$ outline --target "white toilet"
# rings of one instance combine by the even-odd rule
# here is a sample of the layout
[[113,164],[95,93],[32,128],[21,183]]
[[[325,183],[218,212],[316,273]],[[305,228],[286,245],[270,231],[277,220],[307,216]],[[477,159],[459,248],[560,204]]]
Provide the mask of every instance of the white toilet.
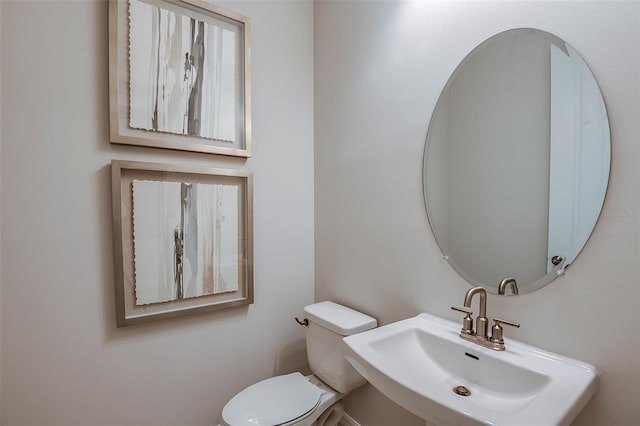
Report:
[[371,329],[377,327],[377,321],[372,317],[335,303],[326,301],[307,306],[303,309],[309,322],[306,331],[306,342],[309,365],[313,374],[306,377],[299,373],[283,375],[264,380],[248,387],[232,398],[225,406],[222,413],[222,425],[231,426],[290,426],[336,426],[343,414],[343,407],[340,400],[348,393],[366,382],[347,361],[343,356],[342,345],[342,337]]

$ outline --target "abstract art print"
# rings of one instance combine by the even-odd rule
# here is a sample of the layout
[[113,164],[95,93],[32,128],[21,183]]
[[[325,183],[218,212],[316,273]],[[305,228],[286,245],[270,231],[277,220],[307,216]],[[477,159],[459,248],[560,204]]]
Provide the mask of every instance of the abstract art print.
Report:
[[237,291],[239,287],[237,266],[238,250],[238,188],[233,185],[224,185],[140,180],[134,179],[132,183],[133,199],[133,233],[136,306],[227,292]]
[[250,157],[250,101],[249,78],[248,19],[220,9],[200,0],[115,0],[110,3],[110,86],[111,142]]
[[112,165],[114,240],[117,278],[117,313],[119,326],[199,311],[216,309],[252,303],[252,250],[251,177],[249,173],[231,170],[207,169],[113,160]]
[[[232,143],[237,140],[239,134],[236,124],[236,101],[238,89],[236,82],[236,54],[238,42],[235,28],[223,24],[213,25],[142,0],[129,0],[130,104],[130,126],[134,128],[202,137]],[[136,52],[150,52],[143,55]]]

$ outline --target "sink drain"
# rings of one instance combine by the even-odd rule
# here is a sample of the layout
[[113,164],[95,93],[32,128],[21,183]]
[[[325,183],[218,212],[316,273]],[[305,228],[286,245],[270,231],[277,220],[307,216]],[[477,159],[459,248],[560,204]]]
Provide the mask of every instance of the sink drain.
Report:
[[454,388],[453,387],[453,392],[457,394],[458,395],[466,397],[471,395],[471,391],[467,388],[464,386],[458,386]]

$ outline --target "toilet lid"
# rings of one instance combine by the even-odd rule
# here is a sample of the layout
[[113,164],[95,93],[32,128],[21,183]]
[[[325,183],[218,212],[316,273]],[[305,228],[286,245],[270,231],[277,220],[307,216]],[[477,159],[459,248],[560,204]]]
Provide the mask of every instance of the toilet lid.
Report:
[[234,426],[240,426],[249,425],[253,426],[262,425],[271,426],[283,424],[302,416],[312,410],[318,405],[322,392],[318,387],[312,384],[300,373],[293,373],[264,380],[249,387],[240,392],[227,403],[223,409],[222,416],[225,423]]

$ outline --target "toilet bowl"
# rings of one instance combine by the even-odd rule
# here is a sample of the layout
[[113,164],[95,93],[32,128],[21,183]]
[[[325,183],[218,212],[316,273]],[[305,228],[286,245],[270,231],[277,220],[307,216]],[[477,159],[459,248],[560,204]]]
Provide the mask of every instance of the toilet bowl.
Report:
[[306,377],[299,373],[293,373],[264,380],[244,389],[227,403],[223,410],[222,426],[255,425],[288,425],[303,426],[320,425],[317,421],[331,406],[333,410],[339,410],[338,416],[334,423],[327,422],[332,418],[326,416],[321,426],[334,426],[342,416],[342,406],[340,400],[344,395],[337,392],[321,382],[318,378],[312,375]]
[[309,320],[306,332],[307,353],[310,367],[313,374],[306,377],[297,372],[267,379],[245,388],[230,400],[223,408],[221,425],[226,426],[336,426],[343,414],[341,399],[354,389],[366,382],[346,360],[342,352],[342,337],[368,330],[377,326],[377,322],[374,318],[333,302],[321,302],[304,307],[305,316]]

